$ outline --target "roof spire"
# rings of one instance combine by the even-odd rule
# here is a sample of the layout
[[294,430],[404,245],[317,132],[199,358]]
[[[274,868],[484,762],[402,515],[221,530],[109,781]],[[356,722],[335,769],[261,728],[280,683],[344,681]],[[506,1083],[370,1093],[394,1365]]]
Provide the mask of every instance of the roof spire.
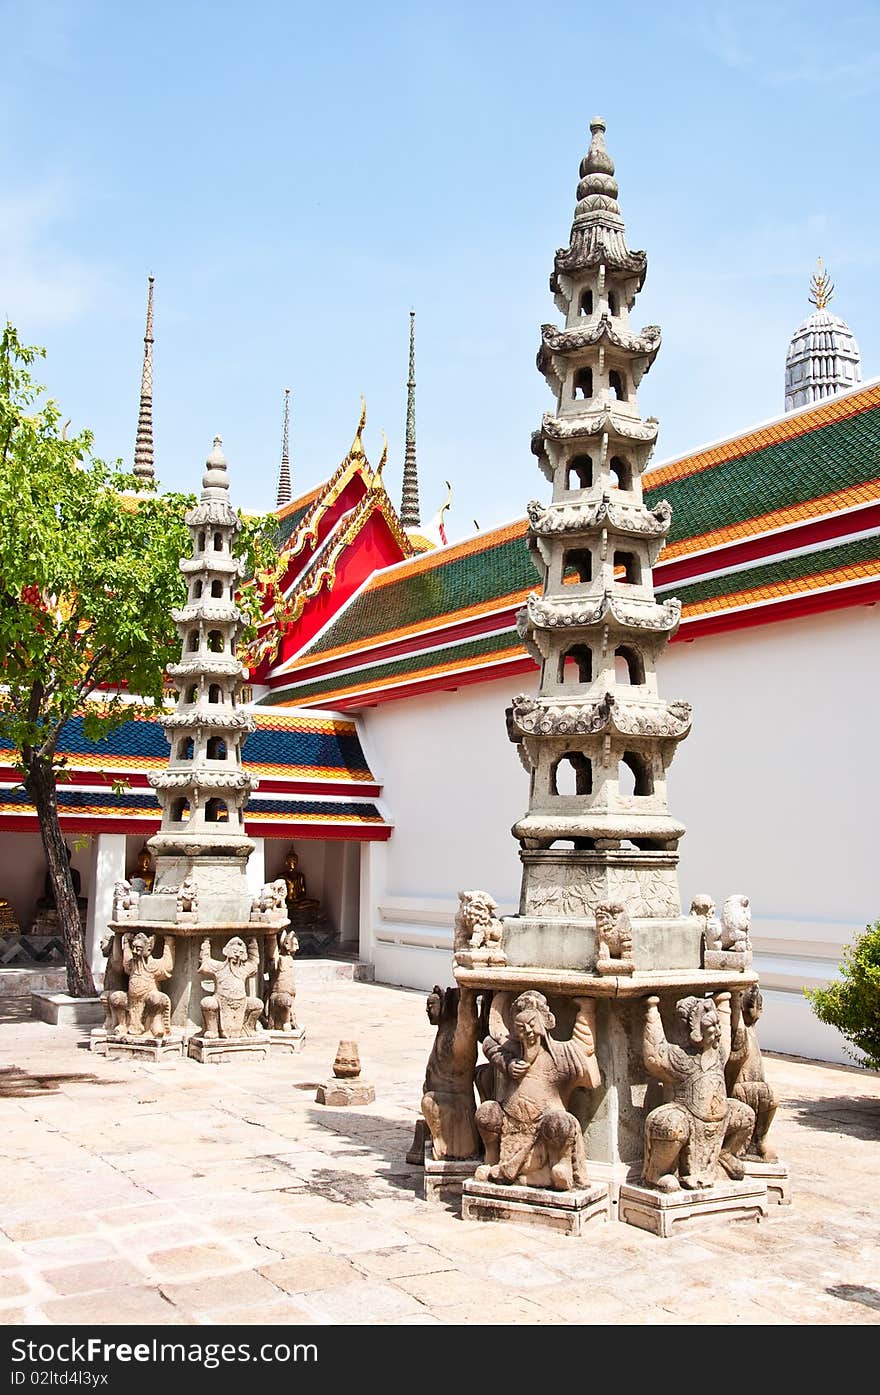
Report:
[[276,507],[280,507],[290,502],[292,498],[289,452],[289,411],[290,389],[286,387],[284,395],[284,406],[281,460],[277,490]]
[[810,283],[810,294],[807,300],[819,310],[825,309],[833,297],[834,287],[829,275],[823,270],[821,257],[818,257],[818,272],[812,276]]
[[407,385],[407,401],[405,451],[401,515],[401,521],[406,528],[420,527],[420,516],[416,452],[415,399],[414,310],[410,310],[410,321],[409,371]]
[[141,480],[155,482],[152,409],[153,384],[153,299],[154,277],[150,275],[148,279],[148,301],[140,399],[133,472]]

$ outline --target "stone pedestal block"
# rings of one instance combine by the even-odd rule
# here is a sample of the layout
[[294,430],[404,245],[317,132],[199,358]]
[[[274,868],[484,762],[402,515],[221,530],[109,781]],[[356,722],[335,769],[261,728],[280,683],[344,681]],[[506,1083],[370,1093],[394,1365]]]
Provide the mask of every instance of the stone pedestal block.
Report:
[[40,1020],[58,1026],[90,1025],[104,1021],[104,1008],[99,998],[74,998],[65,993],[31,993],[31,1014]]
[[96,1054],[103,1055],[107,1055],[108,1032],[102,1027],[97,1027],[91,1029],[89,1047],[90,1051]]
[[425,1148],[423,1182],[423,1200],[436,1204],[453,1197],[461,1195],[463,1183],[473,1176],[481,1160],[477,1158],[463,1160],[435,1159],[431,1143],[427,1142]]
[[620,1187],[618,1199],[618,1215],[620,1220],[665,1238],[683,1231],[701,1228],[724,1221],[760,1221],[768,1216],[767,1188],[764,1182],[753,1177],[740,1182],[719,1183],[711,1188],[664,1193],[644,1186],[629,1184]]
[[261,1033],[250,1037],[236,1038],[206,1038],[200,1035],[189,1038],[188,1053],[189,1057],[203,1064],[224,1064],[240,1060],[269,1061],[271,1046],[268,1033]]
[[375,1090],[372,1085],[358,1079],[350,1080],[335,1079],[318,1085],[315,1098],[317,1103],[334,1106],[365,1105],[375,1101]]
[[771,1162],[747,1158],[743,1160],[746,1176],[761,1181],[766,1185],[769,1204],[791,1205],[791,1186],[788,1166],[781,1161]]
[[548,1228],[567,1235],[581,1235],[589,1224],[607,1221],[610,1217],[610,1200],[607,1186],[597,1184],[589,1188],[561,1191],[480,1181],[470,1178],[462,1184],[462,1218],[467,1220],[504,1221],[515,1224]]
[[743,972],[752,966],[752,950],[711,950],[707,949],[704,954],[704,967],[708,970],[736,970]]
[[[185,1054],[185,1045],[182,1033],[174,1032],[167,1036],[158,1038],[144,1036],[124,1038],[109,1036],[105,1033],[102,1054],[113,1060],[122,1059],[155,1062],[171,1059],[182,1059]],[[93,1044],[91,1049],[97,1049]]]
[[276,1056],[294,1053],[303,1049],[306,1038],[305,1028],[299,1027],[290,1031],[270,1030],[264,1034],[269,1041],[271,1055]]

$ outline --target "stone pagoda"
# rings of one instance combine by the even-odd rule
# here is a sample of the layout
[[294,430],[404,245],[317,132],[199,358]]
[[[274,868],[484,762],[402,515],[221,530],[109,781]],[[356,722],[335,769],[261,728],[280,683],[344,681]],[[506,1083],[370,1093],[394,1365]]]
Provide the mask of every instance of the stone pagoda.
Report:
[[[274,1039],[293,1049],[302,1041],[293,1018],[292,956],[283,880],[266,887],[254,899],[246,878],[247,861],[254,846],[244,832],[243,809],[256,783],[242,765],[242,747],[255,722],[241,704],[241,688],[249,673],[236,654],[244,623],[235,595],[243,564],[232,553],[240,521],[230,502],[226,462],[218,436],[206,464],[200,501],[185,520],[192,537],[192,554],[179,562],[188,584],[187,605],[172,613],[181,638],[181,662],[167,666],[170,678],[178,684],[174,709],[160,717],[171,747],[167,769],[149,777],[162,809],[160,830],[147,843],[157,860],[153,889],[140,897],[126,881],[117,885],[105,983],[107,1047],[109,1055],[180,1054],[184,1047],[198,1060],[226,1059],[243,1052],[267,1057]],[[288,996],[290,1012],[278,999]]]
[[[762,1167],[751,1108],[728,1096],[724,1071],[733,1034],[744,1032],[741,998],[757,982],[751,970],[748,898],[730,897],[719,920],[710,896],[697,897],[689,914],[682,914],[677,874],[678,842],[686,830],[667,807],[666,771],[692,720],[688,703],[663,699],[658,689],[657,660],[679,623],[680,604],[654,599],[652,571],[671,523],[670,505],[644,506],[641,480],[657,437],[658,422],[638,415],[637,388],[660,348],[658,327],[631,328],[629,316],[646,274],[646,254],[628,249],[603,122],[596,118],[580,180],[570,245],[557,252],[550,283],[564,326],[543,325],[537,363],[556,399],[531,445],[553,492],[549,504],[530,503],[529,547],[544,584],[519,614],[520,635],[541,669],[537,695],[517,697],[507,713],[508,730],[530,779],[528,811],[514,826],[523,868],[520,914],[500,920],[487,893],[463,892],[455,930],[455,1004],[443,998],[445,1018],[457,1031],[441,1049],[441,1023],[421,1109],[430,1132],[425,1195],[442,1185],[444,1168],[460,1180],[465,1153],[443,1135],[480,1138],[462,1189],[465,1216],[539,1222],[573,1233],[616,1214],[664,1234],[686,1214],[758,1216],[766,1211],[766,1181],[746,1176],[745,1152]],[[468,1067],[482,1102],[471,1114],[462,1074]],[[488,1063],[476,1068],[478,1038]]]

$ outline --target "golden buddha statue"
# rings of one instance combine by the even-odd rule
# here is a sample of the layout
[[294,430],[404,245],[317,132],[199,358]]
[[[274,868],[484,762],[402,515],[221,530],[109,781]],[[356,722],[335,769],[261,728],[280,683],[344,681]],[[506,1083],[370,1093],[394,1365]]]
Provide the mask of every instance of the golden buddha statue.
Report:
[[283,861],[284,879],[287,887],[286,900],[289,914],[295,911],[301,914],[306,911],[317,911],[320,907],[319,900],[308,897],[305,877],[298,869],[298,855],[292,846]]
[[145,843],[137,856],[134,871],[130,881],[142,895],[151,892],[154,880],[154,871],[152,859]]
[[0,897],[0,936],[19,932],[20,927],[14,910],[10,902],[5,898]]

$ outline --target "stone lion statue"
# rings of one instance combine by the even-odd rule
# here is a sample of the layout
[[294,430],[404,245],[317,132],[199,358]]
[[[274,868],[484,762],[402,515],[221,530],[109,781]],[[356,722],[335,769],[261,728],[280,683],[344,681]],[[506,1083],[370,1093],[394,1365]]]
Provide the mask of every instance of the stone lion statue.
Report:
[[124,879],[119,879],[114,884],[112,917],[114,921],[136,919],[138,911],[139,893],[131,886],[130,882]]
[[198,889],[194,878],[190,875],[185,878],[178,891],[177,898],[177,914],[196,914],[198,910]]

